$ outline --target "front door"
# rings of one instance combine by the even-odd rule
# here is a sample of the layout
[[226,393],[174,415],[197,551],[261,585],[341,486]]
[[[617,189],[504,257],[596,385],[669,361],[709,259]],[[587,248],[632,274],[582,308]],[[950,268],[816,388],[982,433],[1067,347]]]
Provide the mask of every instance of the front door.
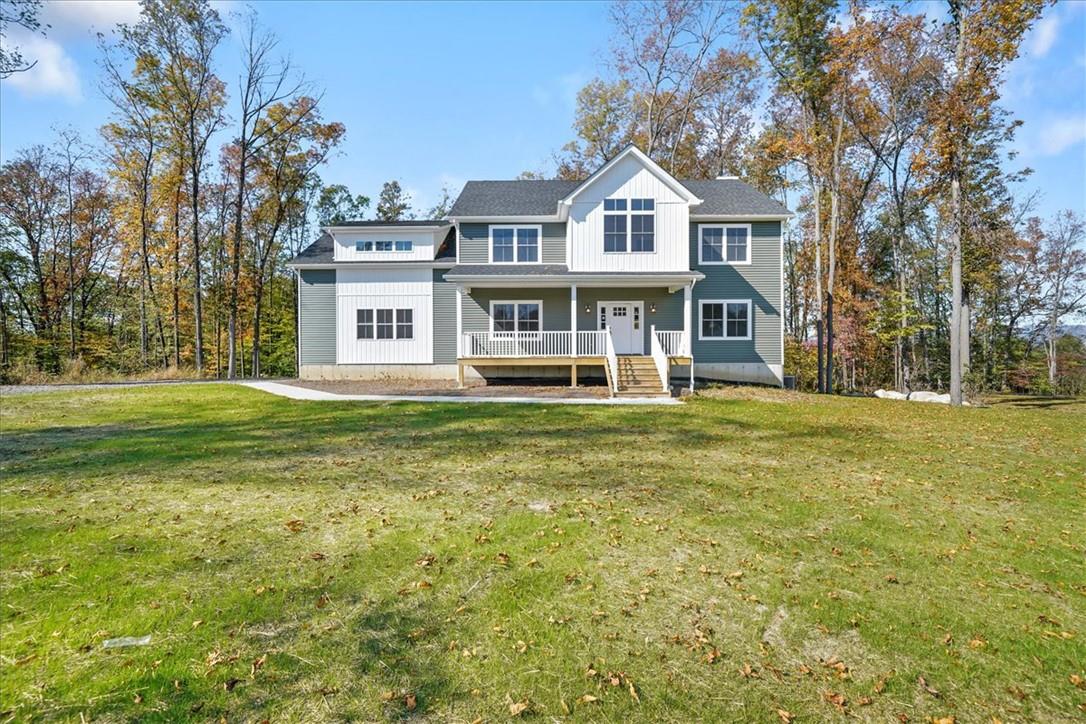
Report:
[[641,302],[601,302],[599,312],[600,329],[610,329],[615,348],[616,354],[627,354],[640,355],[644,354],[643,313],[643,306]]

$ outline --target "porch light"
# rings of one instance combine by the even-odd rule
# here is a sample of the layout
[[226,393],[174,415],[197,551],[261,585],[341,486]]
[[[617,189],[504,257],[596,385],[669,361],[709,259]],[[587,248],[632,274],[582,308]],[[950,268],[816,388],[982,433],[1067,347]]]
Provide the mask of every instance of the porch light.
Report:
[[585,307],[585,314],[591,314],[591,309],[590,305],[586,304]]
[[651,314],[655,314],[656,312],[656,306],[654,302],[649,304],[651,305],[650,306],[649,310]]

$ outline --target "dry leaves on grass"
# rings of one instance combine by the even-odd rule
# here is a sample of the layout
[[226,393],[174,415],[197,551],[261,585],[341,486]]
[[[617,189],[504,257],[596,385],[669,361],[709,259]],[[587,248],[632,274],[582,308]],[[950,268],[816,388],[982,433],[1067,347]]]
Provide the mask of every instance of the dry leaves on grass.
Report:
[[531,704],[529,700],[525,699],[518,702],[509,702],[509,712],[512,717],[519,717],[529,712],[531,708]]
[[289,531],[293,533],[297,533],[301,531],[304,527],[304,521],[300,519],[291,519],[286,522],[285,526]]

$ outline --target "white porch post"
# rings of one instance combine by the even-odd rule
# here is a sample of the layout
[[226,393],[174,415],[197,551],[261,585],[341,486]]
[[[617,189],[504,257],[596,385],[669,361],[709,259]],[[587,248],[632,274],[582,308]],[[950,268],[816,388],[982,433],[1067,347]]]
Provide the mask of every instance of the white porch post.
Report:
[[688,348],[686,351],[690,359],[689,369],[690,385],[690,391],[693,392],[694,388],[693,340],[692,315],[692,283],[684,286],[684,327],[686,342]]
[[576,357],[578,353],[577,346],[577,315],[578,293],[576,284],[571,284],[570,291],[570,297],[571,303],[570,312],[571,342],[572,347],[571,352],[572,356]]
[[459,359],[463,356],[462,343],[462,302],[463,288],[457,285],[456,292],[456,342],[457,358]]

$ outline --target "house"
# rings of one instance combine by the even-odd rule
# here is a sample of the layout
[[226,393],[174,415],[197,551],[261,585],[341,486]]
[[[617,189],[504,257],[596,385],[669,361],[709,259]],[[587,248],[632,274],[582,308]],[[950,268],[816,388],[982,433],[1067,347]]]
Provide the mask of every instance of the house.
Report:
[[675,379],[705,378],[781,385],[783,360],[783,277],[782,226],[791,214],[781,204],[735,178],[677,180],[635,147],[629,147],[584,180],[469,181],[444,220],[348,223],[325,228],[323,235],[289,263],[298,271],[300,377],[334,379],[389,377],[431,378],[568,376],[572,384],[589,374],[604,378],[614,394],[662,394]]

